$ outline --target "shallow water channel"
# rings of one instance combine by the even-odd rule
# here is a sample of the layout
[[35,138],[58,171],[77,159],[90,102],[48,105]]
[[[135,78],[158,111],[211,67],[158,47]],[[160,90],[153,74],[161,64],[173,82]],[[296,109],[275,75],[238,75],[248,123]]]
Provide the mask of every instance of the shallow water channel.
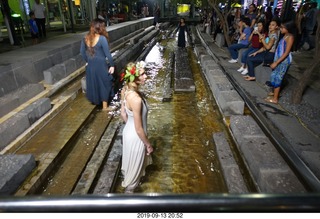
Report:
[[[225,193],[227,190],[219,164],[215,149],[215,145],[212,137],[214,132],[227,132],[223,119],[203,76],[197,59],[191,47],[187,48],[190,66],[192,70],[196,88],[196,92],[173,92],[172,101],[162,101],[163,97],[165,78],[170,70],[170,56],[177,48],[175,39],[165,39],[155,45],[145,59],[147,66],[148,82],[141,88],[146,95],[149,106],[148,125],[148,134],[155,149],[152,155],[153,159],[153,164],[147,168],[146,175],[142,180],[140,186],[136,188],[135,193],[157,193],[168,194],[173,193],[177,194],[196,193]],[[117,181],[114,193],[123,193],[124,189],[121,186],[121,173]]]

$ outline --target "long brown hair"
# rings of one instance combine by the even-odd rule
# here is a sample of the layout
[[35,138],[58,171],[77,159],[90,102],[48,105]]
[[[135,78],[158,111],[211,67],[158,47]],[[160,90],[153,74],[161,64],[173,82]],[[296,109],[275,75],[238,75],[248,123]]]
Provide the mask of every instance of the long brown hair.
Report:
[[109,38],[108,34],[106,30],[105,23],[104,21],[98,18],[97,18],[90,22],[90,28],[88,33],[85,38],[85,41],[88,46],[87,49],[90,55],[93,56],[94,54],[94,50],[93,46],[95,37],[95,34],[99,34],[100,35],[105,36],[109,43]]

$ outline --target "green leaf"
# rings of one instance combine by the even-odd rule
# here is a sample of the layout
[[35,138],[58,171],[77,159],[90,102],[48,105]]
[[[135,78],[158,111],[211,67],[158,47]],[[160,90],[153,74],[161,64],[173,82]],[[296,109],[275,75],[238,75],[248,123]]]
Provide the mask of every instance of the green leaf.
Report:
[[133,82],[135,78],[135,76],[134,75],[130,75],[130,82]]

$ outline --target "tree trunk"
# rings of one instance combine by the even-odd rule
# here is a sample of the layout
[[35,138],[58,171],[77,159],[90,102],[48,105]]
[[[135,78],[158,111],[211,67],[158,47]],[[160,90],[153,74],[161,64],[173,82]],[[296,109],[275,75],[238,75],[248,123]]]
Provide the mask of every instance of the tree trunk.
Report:
[[[301,102],[303,94],[304,91],[307,86],[307,85],[311,78],[313,72],[320,64],[320,29],[319,25],[316,32],[315,41],[316,45],[315,48],[315,54],[311,65],[310,68],[306,69],[303,74],[296,87],[297,88],[293,90],[292,95],[292,103],[294,104],[298,104]],[[320,24],[320,13],[318,13],[317,20],[318,24]]]
[[231,10],[224,14],[223,15],[218,7],[218,3],[217,0],[209,0],[208,2],[210,6],[214,9],[218,16],[221,21],[223,21],[223,25],[222,23],[223,28],[223,32],[225,40],[226,40],[227,46],[230,46],[231,42],[228,34],[229,32],[229,28],[227,19],[228,15],[231,11]]

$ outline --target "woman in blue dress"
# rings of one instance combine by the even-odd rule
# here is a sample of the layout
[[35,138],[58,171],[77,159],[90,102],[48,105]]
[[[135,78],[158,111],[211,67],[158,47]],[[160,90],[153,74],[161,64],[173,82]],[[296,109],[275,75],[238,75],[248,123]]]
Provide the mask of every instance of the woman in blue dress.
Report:
[[267,102],[277,104],[279,99],[280,88],[285,74],[287,71],[292,61],[291,49],[292,49],[293,44],[294,40],[294,36],[293,36],[295,25],[292,21],[280,25],[280,29],[281,33],[285,36],[279,41],[275,54],[274,59],[274,61],[270,66],[272,70],[271,79],[271,84],[273,88],[273,92],[269,93],[269,97],[264,100],[267,101]]
[[94,19],[91,23],[89,32],[82,41],[81,44],[80,52],[83,58],[87,62],[86,69],[86,95],[89,101],[93,104],[98,105],[102,105],[102,110],[112,110],[108,105],[112,99],[113,89],[113,83],[114,63],[109,49],[108,38],[104,21],[98,19]]

